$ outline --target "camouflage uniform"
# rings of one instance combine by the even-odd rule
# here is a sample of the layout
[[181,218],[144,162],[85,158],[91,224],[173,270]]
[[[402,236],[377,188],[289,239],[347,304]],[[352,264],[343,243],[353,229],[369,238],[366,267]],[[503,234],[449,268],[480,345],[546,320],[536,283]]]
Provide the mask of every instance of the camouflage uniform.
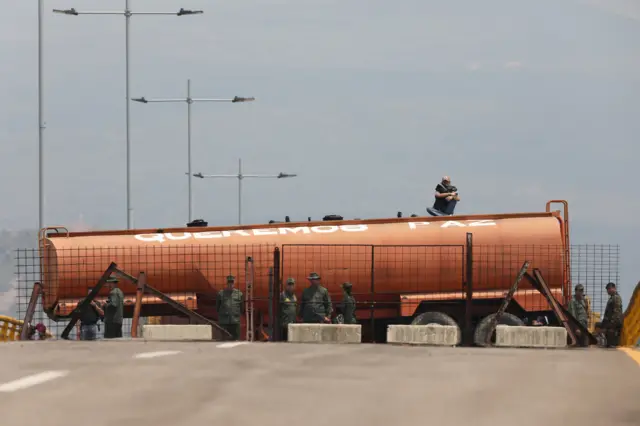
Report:
[[[588,329],[589,321],[589,315],[588,313],[589,309],[587,301],[584,296],[584,287],[581,283],[575,286],[575,295],[570,301],[568,307],[569,313],[586,329]],[[579,346],[589,346],[589,339],[587,335],[582,336],[581,330],[576,330]],[[582,297],[577,297],[580,292]]]
[[[318,284],[303,289],[300,306],[300,315],[304,323],[325,323],[324,317],[330,318],[332,309],[331,299],[327,289],[320,285]],[[320,280],[320,276],[314,272],[307,278],[310,280]]]
[[[218,322],[221,327],[231,334],[231,340],[239,340],[240,336],[240,323],[241,315],[245,313],[244,298],[243,293],[239,290],[235,288],[229,289],[226,288],[218,292],[216,300],[216,310],[218,314]],[[227,276],[227,283],[234,283],[236,278],[232,275]]]
[[[623,320],[622,300],[617,291],[611,294],[606,306],[602,324],[602,326],[605,330],[605,334],[608,346],[612,347],[614,346],[618,346]],[[610,284],[606,286],[609,288]]]
[[[284,290],[280,296],[280,324],[282,331],[282,341],[288,341],[288,324],[296,322],[297,316],[297,298],[295,293]],[[289,278],[286,284],[295,284],[295,280],[293,278]]]
[[[105,327],[104,334],[104,339],[113,338],[122,338],[123,309],[124,307],[124,295],[121,289],[114,287],[110,292],[104,307],[105,316],[104,317],[104,323]],[[106,283],[116,283],[119,281],[114,278],[109,278]]]
[[[589,319],[588,314],[587,303],[583,296],[580,300],[575,294],[569,303],[568,310],[571,315],[582,325],[586,328],[588,328],[588,323]],[[584,292],[584,287],[579,283],[575,288],[575,292]]]
[[348,282],[342,284],[343,292],[343,300],[340,305],[342,312],[344,320],[344,324],[358,324],[355,316],[356,305],[356,301],[351,292],[352,288],[352,284]]

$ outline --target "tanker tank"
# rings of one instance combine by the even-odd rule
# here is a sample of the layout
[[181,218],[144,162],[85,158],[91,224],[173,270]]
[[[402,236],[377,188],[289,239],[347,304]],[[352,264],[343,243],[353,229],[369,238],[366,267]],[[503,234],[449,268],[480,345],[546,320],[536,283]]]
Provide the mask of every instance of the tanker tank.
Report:
[[[568,241],[564,222],[559,212],[430,217],[278,223],[227,227],[209,227],[61,233],[46,236],[41,241],[43,260],[43,307],[50,317],[56,319],[68,317],[76,304],[98,280],[112,261],[132,276],[145,271],[149,284],[191,308],[204,311],[224,284],[224,277],[230,273],[235,274],[242,290],[245,278],[245,259],[252,256],[255,270],[254,299],[265,304],[268,299],[268,269],[274,266],[274,249],[280,248],[282,279],[292,277],[302,284],[310,271],[319,272],[331,294],[341,294],[341,282],[351,281],[356,292],[395,301],[418,294],[436,299],[446,294],[462,294],[465,271],[465,245],[467,233],[473,233],[474,277],[474,293],[502,292],[510,286],[525,257],[541,270],[554,293],[565,298],[568,293],[565,254]],[[131,282],[121,282],[128,306],[134,303],[136,288]],[[157,305],[162,303],[146,295],[142,305]],[[106,288],[98,296],[106,297]]]

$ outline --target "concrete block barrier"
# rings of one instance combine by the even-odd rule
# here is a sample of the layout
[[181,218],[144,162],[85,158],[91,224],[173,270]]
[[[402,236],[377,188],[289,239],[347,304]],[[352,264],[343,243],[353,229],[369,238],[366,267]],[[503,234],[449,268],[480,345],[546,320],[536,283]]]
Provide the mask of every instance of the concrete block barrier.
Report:
[[302,343],[361,343],[361,325],[343,324],[288,324],[288,341]]
[[387,335],[387,343],[422,345],[454,346],[460,343],[461,338],[459,326],[447,326],[436,324],[430,324],[428,325],[392,325],[388,326]]
[[520,347],[543,348],[563,348],[567,346],[567,330],[563,327],[544,327],[514,326],[498,325],[496,328],[496,346],[505,347]]
[[142,338],[146,340],[168,340],[172,341],[181,340],[191,341],[198,340],[212,340],[213,336],[212,327],[211,325],[142,325]]

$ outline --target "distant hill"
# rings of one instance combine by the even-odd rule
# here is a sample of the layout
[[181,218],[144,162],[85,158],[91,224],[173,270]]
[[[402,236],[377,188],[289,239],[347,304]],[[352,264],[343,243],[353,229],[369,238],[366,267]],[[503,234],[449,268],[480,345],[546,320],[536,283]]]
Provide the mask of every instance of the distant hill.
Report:
[[17,288],[15,255],[17,249],[33,249],[37,248],[37,231],[33,230],[9,231],[4,229],[0,233],[0,315],[16,316],[16,292]]

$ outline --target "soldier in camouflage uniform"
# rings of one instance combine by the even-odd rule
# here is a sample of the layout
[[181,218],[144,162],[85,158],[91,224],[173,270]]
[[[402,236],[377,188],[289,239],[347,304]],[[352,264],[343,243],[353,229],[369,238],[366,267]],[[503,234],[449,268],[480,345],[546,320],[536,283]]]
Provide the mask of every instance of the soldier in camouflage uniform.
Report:
[[[574,296],[569,303],[568,308],[569,313],[582,325],[587,329],[588,329],[589,316],[587,303],[584,297],[584,286],[581,284],[577,284],[575,288]],[[582,346],[588,346],[588,337],[586,336],[578,336],[579,339]],[[579,330],[577,330],[578,334]]]
[[107,299],[104,305],[104,323],[105,327],[104,334],[104,339],[118,338],[123,338],[122,329],[123,320],[124,296],[122,290],[117,287],[118,279],[116,278],[109,278],[106,282],[110,291]]
[[332,304],[330,296],[327,289],[320,284],[320,277],[317,273],[313,272],[307,277],[311,285],[303,290],[300,305],[300,316],[304,323],[331,323]]
[[292,278],[288,278],[286,282],[286,287],[280,296],[280,322],[282,333],[282,341],[288,341],[288,324],[297,322],[297,299],[295,293],[295,280]]
[[239,340],[240,336],[240,325],[241,315],[245,313],[244,298],[243,293],[234,287],[236,278],[232,275],[227,275],[227,285],[225,289],[218,292],[216,300],[216,308],[218,315],[218,319],[219,325],[231,334],[231,340]]
[[618,346],[623,320],[622,300],[617,291],[615,283],[611,282],[606,285],[606,290],[610,297],[607,303],[603,319],[601,326],[604,330],[608,347],[613,347]]
[[355,315],[356,301],[352,294],[352,283],[346,282],[341,285],[343,289],[343,299],[340,305],[342,313],[344,320],[344,324],[358,324]]
[[588,328],[588,316],[587,305],[586,301],[584,297],[584,286],[581,284],[577,284],[575,288],[574,296],[569,303],[568,310],[575,319],[586,328]]

